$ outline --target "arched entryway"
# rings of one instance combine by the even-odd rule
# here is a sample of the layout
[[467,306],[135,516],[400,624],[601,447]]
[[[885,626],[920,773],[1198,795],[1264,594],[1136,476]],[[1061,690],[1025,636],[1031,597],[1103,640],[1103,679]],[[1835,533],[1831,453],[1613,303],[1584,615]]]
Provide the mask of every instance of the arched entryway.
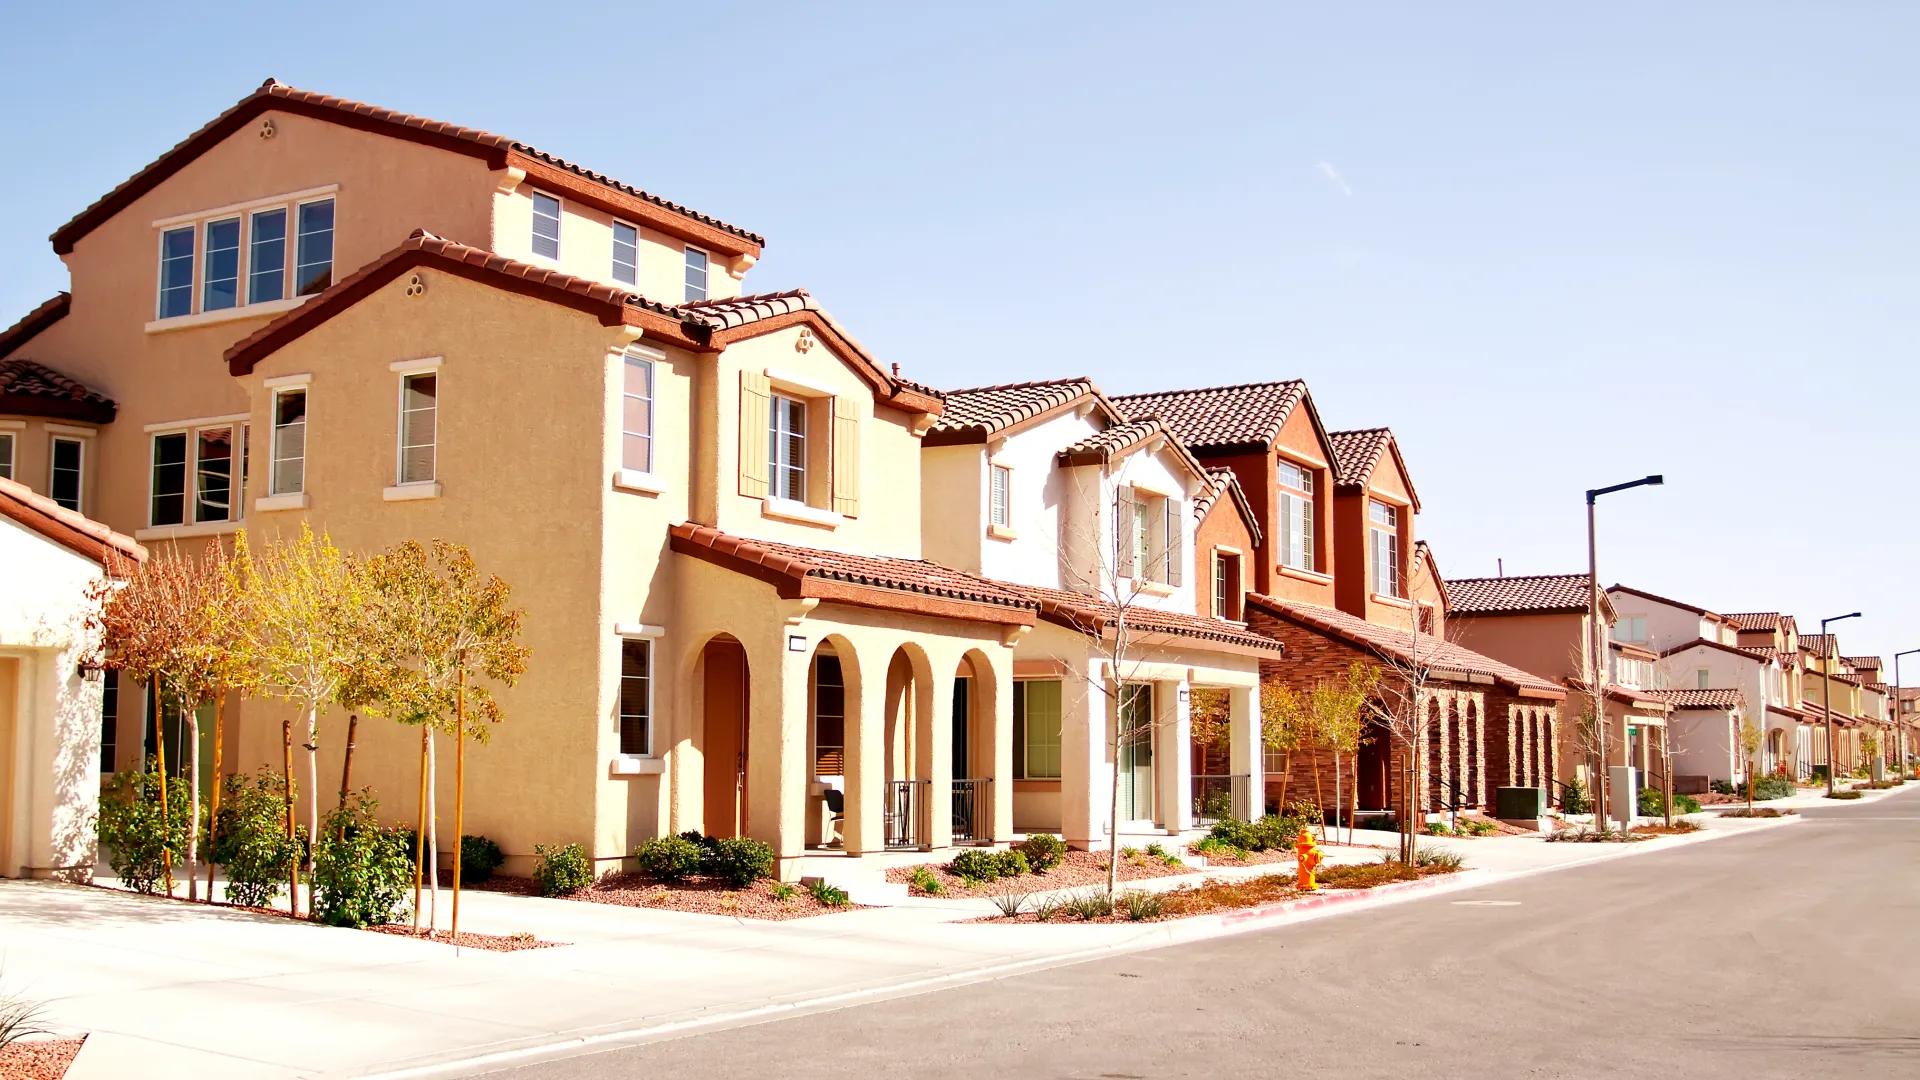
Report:
[[807,777],[807,817],[806,846],[813,848],[842,848],[846,844],[855,795],[848,768],[858,758],[854,748],[859,738],[860,675],[857,654],[851,643],[836,634],[820,641],[809,664],[808,679]]
[[925,848],[934,845],[931,786],[935,767],[932,673],[926,654],[917,645],[907,644],[896,649],[887,665],[883,821],[885,847],[892,849]]
[[996,759],[998,746],[995,721],[998,714],[998,689],[989,660],[975,649],[963,656],[956,667],[952,699],[950,772],[951,786],[951,839],[954,844],[990,843],[994,840]]
[[747,778],[749,739],[750,675],[746,651],[738,639],[722,634],[706,642],[699,661],[702,698],[701,748],[703,763],[703,832],[716,837],[743,836],[748,832],[749,814]]

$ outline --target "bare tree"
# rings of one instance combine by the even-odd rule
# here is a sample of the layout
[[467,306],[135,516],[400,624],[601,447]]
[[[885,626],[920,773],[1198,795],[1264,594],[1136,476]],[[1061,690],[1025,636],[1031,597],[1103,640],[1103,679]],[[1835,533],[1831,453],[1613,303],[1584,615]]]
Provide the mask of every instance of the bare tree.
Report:
[[1444,637],[1423,631],[1416,612],[1405,635],[1405,651],[1379,650],[1378,674],[1368,700],[1373,716],[1403,750],[1401,797],[1399,801],[1400,858],[1411,866],[1417,859],[1417,829],[1414,818],[1423,812],[1417,804],[1417,779],[1431,731],[1430,709],[1437,696],[1430,686],[1433,664],[1448,641]]

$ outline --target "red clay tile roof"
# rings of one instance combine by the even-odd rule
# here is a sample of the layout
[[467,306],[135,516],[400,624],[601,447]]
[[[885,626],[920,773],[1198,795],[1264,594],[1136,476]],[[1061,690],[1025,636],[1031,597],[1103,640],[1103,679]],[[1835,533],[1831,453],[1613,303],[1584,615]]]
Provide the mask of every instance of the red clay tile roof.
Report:
[[889,376],[870,352],[814,300],[804,288],[784,291],[686,303],[675,308],[699,336],[702,327],[710,343],[720,347],[752,334],[744,332],[766,322],[796,315],[817,321],[855,365],[891,404],[916,411],[938,414],[944,409],[941,391],[900,377],[897,369]]
[[270,80],[88,207],[50,236],[57,254],[68,254],[80,238],[179,171],[204,152],[268,111],[295,113],[354,128],[400,138],[483,159],[489,169],[502,169],[512,164],[543,180],[548,171],[581,179],[586,190],[604,192],[615,202],[634,204],[660,213],[652,223],[672,232],[675,219],[699,238],[757,256],[764,241],[761,237],[502,136],[314,92],[298,90]]
[[1336,488],[1364,489],[1384,452],[1390,449],[1406,483],[1416,514],[1420,511],[1419,499],[1397,446],[1397,441],[1388,427],[1327,433],[1333,455],[1333,471]]
[[6,357],[44,330],[66,316],[70,311],[71,295],[66,292],[61,292],[37,306],[0,334],[0,358]]
[[1833,657],[1837,649],[1833,634],[1805,634],[1799,636],[1799,642],[1802,650],[1818,657],[1827,658]]
[[[1134,634],[1170,635],[1213,642],[1277,656],[1284,652],[1280,642],[1250,629],[1241,623],[1143,606],[1128,606],[1124,618]],[[1008,585],[1034,598],[1043,618],[1085,634],[1104,634],[1119,618],[1119,607],[1110,601],[1064,590],[1022,585]]]
[[60,506],[49,499],[33,492],[23,484],[10,479],[0,478],[0,516],[12,520],[52,541],[100,564],[112,576],[123,577],[146,557],[147,551],[132,538],[115,532],[105,525]]
[[1859,671],[1879,671],[1883,666],[1881,658],[1877,656],[1842,656],[1842,661]]
[[1208,481],[1207,469],[1158,417],[1148,416],[1112,425],[1056,453],[1056,461],[1063,466],[1103,465],[1150,444],[1157,438],[1163,438],[1165,447],[1183,462],[1192,476],[1204,483]]
[[[1405,630],[1373,623],[1335,609],[1250,593],[1246,601],[1288,621],[1364,648],[1391,661],[1404,663],[1415,659],[1415,637]],[[1548,680],[1437,637],[1422,634],[1418,639],[1418,661],[1439,676],[1446,672],[1490,676],[1498,683],[1546,697],[1565,698],[1565,689]]]
[[732,329],[797,311],[816,311],[820,310],[805,288],[786,291],[693,302],[677,305],[681,311],[692,315],[716,330]]
[[1091,380],[1083,377],[1048,381],[1007,384],[945,391],[946,409],[925,438],[925,445],[945,445],[982,442],[1001,433],[1089,401],[1110,420],[1118,423],[1123,417]]
[[1744,698],[1742,692],[1736,689],[1663,689],[1648,692],[1666,701],[1672,709],[1730,709],[1744,707]]
[[1156,415],[1162,418],[1183,442],[1198,454],[1270,449],[1292,410],[1306,397],[1306,384],[1298,380],[1285,381],[1126,395],[1113,398],[1115,404],[1130,415]]
[[1583,573],[1485,578],[1447,579],[1452,614],[1469,615],[1531,614],[1588,611],[1591,603],[1589,577]]
[[1208,468],[1207,473],[1210,484],[1194,502],[1195,522],[1203,521],[1223,494],[1230,495],[1248,529],[1252,542],[1257,549],[1262,543],[1262,534],[1255,515],[1237,478],[1237,474],[1227,468]]
[[117,412],[117,404],[104,394],[37,362],[21,357],[0,359],[0,414],[24,415],[73,420],[93,424],[111,424]]
[[849,554],[736,536],[708,527],[685,522],[670,528],[671,550],[774,584],[784,599],[811,598],[891,610],[1012,625],[1032,625],[1036,620],[1037,602],[1014,587],[923,560]]
[[1739,630],[1752,632],[1773,631],[1779,627],[1782,617],[1779,612],[1749,612],[1728,614],[1723,616]]

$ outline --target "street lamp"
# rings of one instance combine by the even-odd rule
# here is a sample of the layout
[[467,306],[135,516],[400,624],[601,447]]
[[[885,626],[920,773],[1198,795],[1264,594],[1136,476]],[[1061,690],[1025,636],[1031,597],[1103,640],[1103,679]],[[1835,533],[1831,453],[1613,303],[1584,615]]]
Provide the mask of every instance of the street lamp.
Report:
[[1861,616],[1861,612],[1856,611],[1845,615],[1821,619],[1821,634],[1824,648],[1832,651],[1823,657],[1822,673],[1823,677],[1823,705],[1825,720],[1827,790],[1828,796],[1836,792],[1835,778],[1836,768],[1830,685],[1830,672],[1837,650],[1828,634],[1828,627],[1831,623]]
[[1595,729],[1597,734],[1599,763],[1595,778],[1595,822],[1597,828],[1604,829],[1607,818],[1607,755],[1608,745],[1604,701],[1604,688],[1606,679],[1607,639],[1600,628],[1600,594],[1597,575],[1597,553],[1595,519],[1595,503],[1600,496],[1643,486],[1659,486],[1664,484],[1664,476],[1656,474],[1629,482],[1586,491],[1589,550],[1590,636],[1594,651],[1594,665],[1589,682],[1592,694]]
[[1896,677],[1893,713],[1896,726],[1896,737],[1899,761],[1899,778],[1905,780],[1907,772],[1907,752],[1905,746],[1906,725],[1902,718],[1901,705],[1901,688],[1900,661],[1903,656],[1908,655],[1920,654],[1920,648],[1900,653],[1894,655]]

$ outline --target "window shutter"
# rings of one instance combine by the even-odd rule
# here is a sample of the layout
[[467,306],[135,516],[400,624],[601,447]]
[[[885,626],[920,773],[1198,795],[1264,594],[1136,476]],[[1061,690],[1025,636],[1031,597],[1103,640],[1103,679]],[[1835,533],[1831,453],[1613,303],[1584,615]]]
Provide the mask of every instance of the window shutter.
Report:
[[1165,499],[1165,533],[1166,569],[1164,580],[1169,585],[1177,587],[1182,584],[1184,555],[1182,520],[1182,504],[1178,499]]
[[739,494],[749,497],[764,498],[769,495],[769,431],[771,416],[771,391],[769,379],[762,373],[742,369],[741,374],[739,424]]
[[1116,493],[1114,532],[1115,566],[1117,576],[1129,578],[1135,576],[1134,555],[1135,514],[1133,489],[1129,486],[1119,486]]
[[860,461],[860,436],[859,417],[853,402],[844,397],[837,396],[832,399],[833,427],[831,454],[832,465],[831,486],[833,511],[849,517],[857,517],[859,513]]

